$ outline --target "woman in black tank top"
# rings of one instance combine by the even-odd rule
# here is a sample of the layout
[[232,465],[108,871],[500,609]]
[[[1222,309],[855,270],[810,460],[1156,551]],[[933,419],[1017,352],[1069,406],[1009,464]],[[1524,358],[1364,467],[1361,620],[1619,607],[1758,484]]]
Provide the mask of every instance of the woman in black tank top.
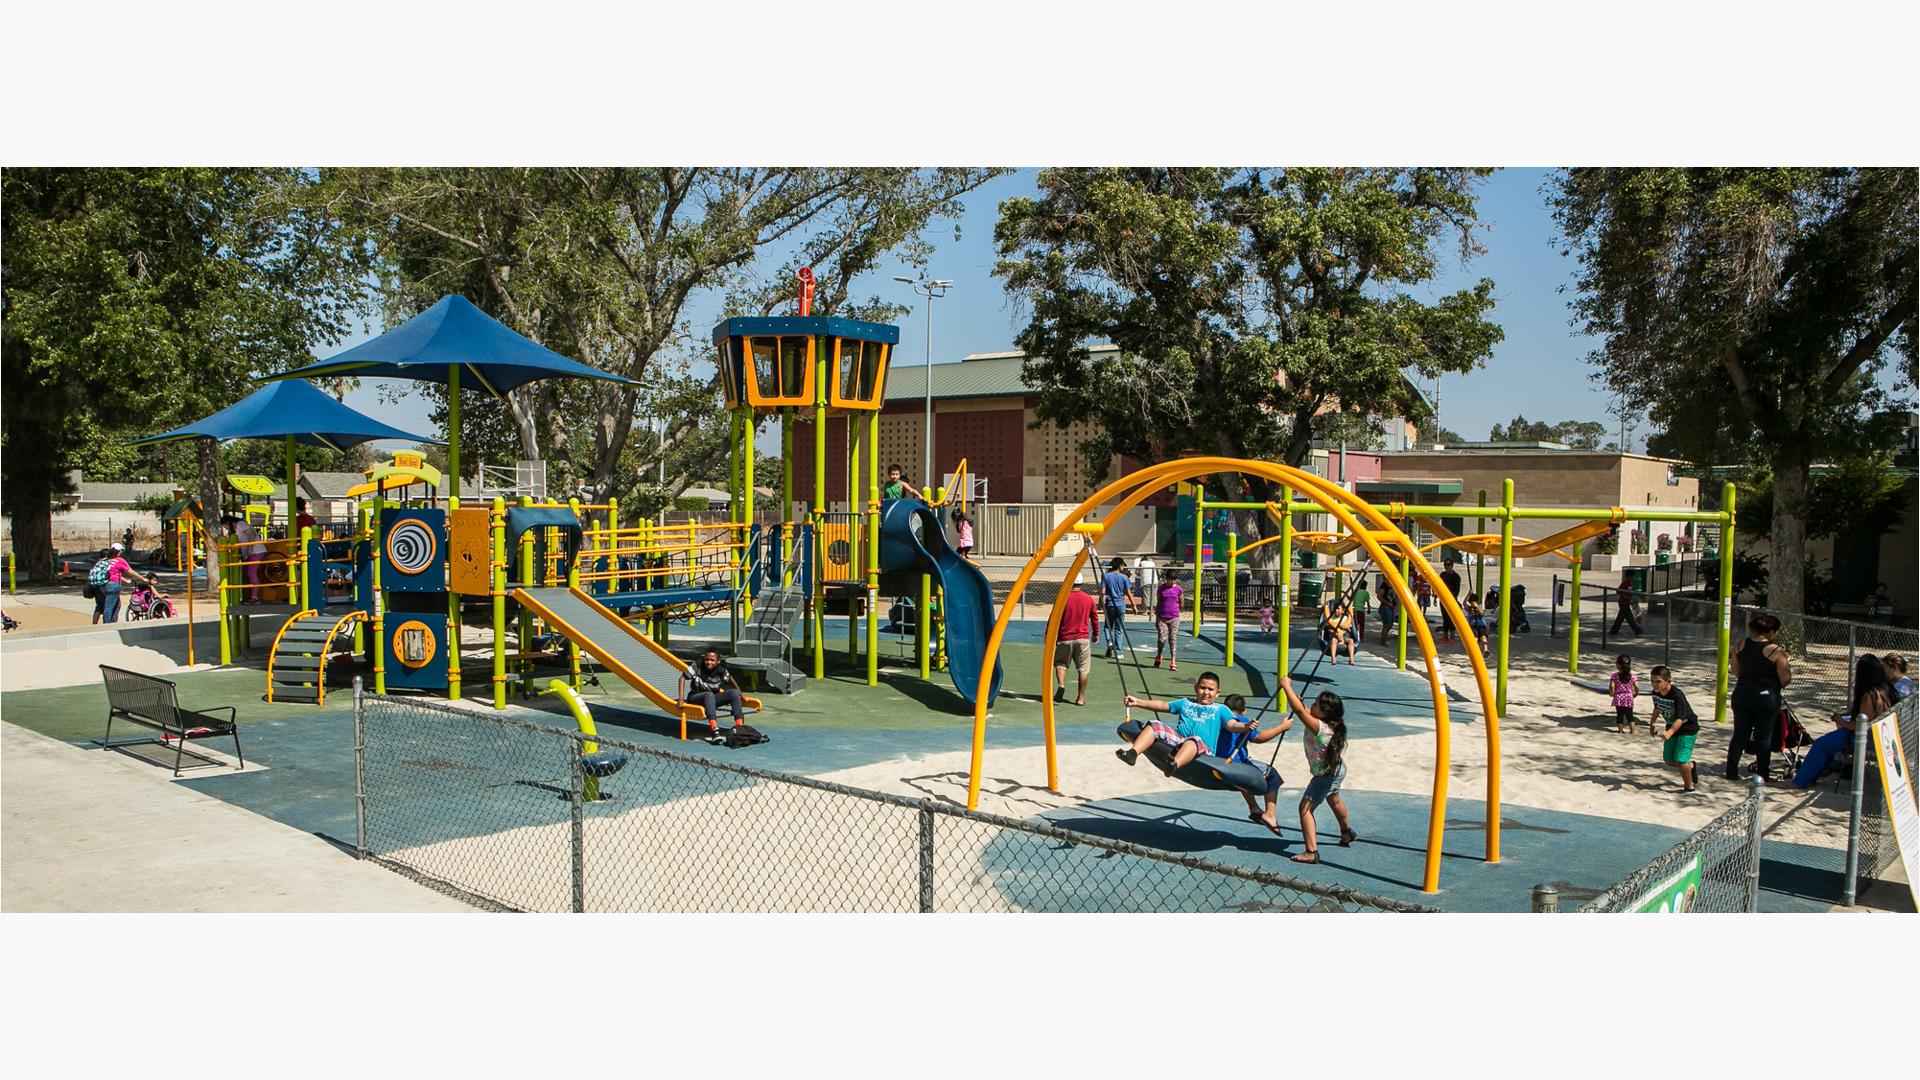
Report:
[[1765,779],[1768,774],[1782,704],[1781,691],[1792,679],[1785,650],[1773,640],[1781,625],[1775,616],[1757,612],[1748,622],[1749,635],[1736,648],[1730,659],[1735,683],[1729,699],[1734,716],[1734,728],[1726,761],[1725,778],[1738,781],[1741,756],[1751,749],[1756,758],[1751,772]]

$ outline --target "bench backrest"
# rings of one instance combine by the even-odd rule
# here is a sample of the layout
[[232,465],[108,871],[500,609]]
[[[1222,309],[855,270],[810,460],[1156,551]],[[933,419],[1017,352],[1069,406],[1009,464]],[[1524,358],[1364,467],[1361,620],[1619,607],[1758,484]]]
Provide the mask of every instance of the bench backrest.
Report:
[[111,709],[160,724],[178,723],[178,709],[175,684],[167,680],[105,665],[100,665]]

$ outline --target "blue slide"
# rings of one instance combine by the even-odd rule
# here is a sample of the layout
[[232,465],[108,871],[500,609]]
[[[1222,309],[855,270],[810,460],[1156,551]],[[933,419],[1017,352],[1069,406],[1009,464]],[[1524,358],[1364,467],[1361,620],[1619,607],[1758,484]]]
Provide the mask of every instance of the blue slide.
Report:
[[[981,569],[952,549],[934,512],[920,501],[897,498],[882,503],[880,561],[883,572],[914,572],[931,570],[937,573],[943,591],[948,669],[956,690],[972,705],[988,640],[995,618],[991,586]],[[990,707],[996,699],[1002,683],[1002,668],[997,657],[987,696]]]

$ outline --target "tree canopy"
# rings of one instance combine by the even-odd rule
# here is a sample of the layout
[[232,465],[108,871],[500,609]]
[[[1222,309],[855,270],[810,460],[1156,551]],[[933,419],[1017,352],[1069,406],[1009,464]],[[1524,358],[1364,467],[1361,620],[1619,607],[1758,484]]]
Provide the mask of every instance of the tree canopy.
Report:
[[[97,474],[161,473],[173,451],[127,449],[125,440],[167,429],[230,404],[251,389],[248,379],[305,358],[314,346],[343,337],[365,271],[361,254],[310,201],[312,175],[292,169],[133,168],[23,169],[0,172],[4,262],[4,376],[0,407],[4,442],[4,508],[11,518],[22,566],[35,576],[51,572],[50,500],[68,468],[93,466]],[[202,497],[218,464],[211,446],[203,446],[199,465]]]
[[[462,294],[518,332],[589,365],[636,380],[640,387],[557,379],[527,385],[504,402],[469,394],[462,402],[462,444],[473,461],[548,458],[550,484],[589,480],[601,493],[635,496],[665,459],[672,491],[714,472],[728,450],[716,375],[707,374],[705,328],[686,325],[688,303],[705,292],[726,297],[729,312],[760,314],[793,295],[791,270],[810,265],[817,276],[816,313],[887,316],[897,310],[858,294],[858,279],[891,251],[914,260],[920,234],[935,218],[958,214],[958,197],[999,172],[986,169],[574,168],[546,169],[339,169],[326,175],[337,211],[360,226],[379,252],[390,319],[404,319],[452,291]],[[441,403],[437,418],[445,422],[444,389],[426,385],[421,392]],[[653,434],[657,418],[665,421],[664,438]]]
[[[1015,340],[1026,353],[1025,377],[1038,391],[1038,422],[1094,421],[1101,432],[1080,447],[1090,480],[1104,477],[1116,455],[1160,461],[1189,450],[1302,464],[1316,434],[1368,416],[1425,421],[1431,406],[1406,376],[1466,372],[1484,361],[1503,333],[1489,318],[1494,302],[1491,280],[1429,301],[1412,292],[1433,279],[1444,250],[1475,253],[1475,186],[1485,169],[1324,169],[1095,168],[1042,170],[1038,197],[1007,200],[996,230],[997,274],[1030,317]],[[1271,498],[1269,484],[1224,476],[1208,482],[1228,497]],[[1096,359],[1085,346],[1108,341],[1120,349]]]
[[1810,464],[1870,454],[1890,445],[1897,429],[1888,385],[1916,385],[1916,178],[1912,169],[1599,168],[1566,170],[1555,181],[1553,205],[1568,251],[1579,259],[1578,291],[1572,305],[1577,324],[1603,340],[1591,358],[1598,379],[1645,411],[1659,431],[1659,444],[1698,462],[1761,464],[1773,474],[1774,495],[1768,532],[1776,555],[1768,594],[1776,606],[1799,611],[1809,514],[1808,480]]
[[1529,421],[1521,414],[1504,426],[1497,423],[1492,426],[1488,437],[1490,441],[1525,442],[1557,442],[1575,449],[1594,450],[1602,449],[1607,430],[1600,422],[1568,420],[1550,424],[1538,421]]

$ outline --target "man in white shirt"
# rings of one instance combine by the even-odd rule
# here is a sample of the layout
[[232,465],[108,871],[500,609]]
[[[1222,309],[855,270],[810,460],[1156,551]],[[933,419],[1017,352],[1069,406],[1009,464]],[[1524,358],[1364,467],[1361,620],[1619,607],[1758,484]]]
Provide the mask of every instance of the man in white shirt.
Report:
[[1156,597],[1157,577],[1157,567],[1150,555],[1142,554],[1136,558],[1134,565],[1137,594],[1142,605],[1150,607]]

